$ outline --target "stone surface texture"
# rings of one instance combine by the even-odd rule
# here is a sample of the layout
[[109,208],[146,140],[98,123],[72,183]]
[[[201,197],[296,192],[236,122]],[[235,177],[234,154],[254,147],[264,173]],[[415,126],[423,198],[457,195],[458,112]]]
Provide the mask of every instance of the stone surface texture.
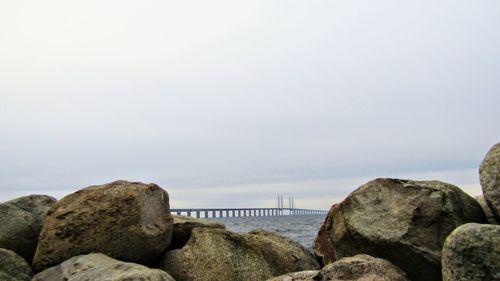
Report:
[[306,271],[286,274],[271,279],[268,281],[362,281],[410,281],[402,270],[386,260],[380,258],[376,258],[368,255],[355,255],[357,256],[343,258],[333,263],[328,264],[319,271]]
[[497,222],[500,222],[500,143],[497,143],[492,147],[486,155],[480,166],[479,172],[480,174],[480,181],[484,196],[485,199],[489,207],[490,207]]
[[478,196],[474,197],[478,202],[483,210],[484,213],[489,224],[498,224],[498,223],[495,218],[491,209],[486,202],[483,195]]
[[206,228],[213,228],[224,229],[226,228],[224,224],[219,222],[212,221],[204,219],[190,217],[186,216],[176,215],[172,215],[174,223],[173,228],[173,234],[170,249],[182,248],[187,242],[191,236],[192,229],[201,227]]
[[215,280],[219,281],[232,280],[264,280],[290,272],[319,269],[319,265],[311,254],[302,246],[296,242],[272,232],[261,230],[252,231],[246,234],[239,234],[222,229],[210,228],[194,228],[190,238],[184,247],[167,252],[159,264],[159,268],[168,272],[177,280],[191,281],[200,280]]
[[38,273],[33,279],[33,281],[175,281],[172,277],[165,272],[157,269],[152,269],[142,265],[119,261],[99,253],[76,256],[65,261],[61,264]]
[[156,185],[122,181],[117,181],[109,184],[88,187],[67,196],[60,200],[49,210],[41,233],[37,250],[33,261],[33,265],[36,272],[58,264],[74,256],[96,252],[102,253],[116,259],[144,264],[151,262],[164,252],[170,244],[173,228],[173,221],[170,211],[168,193]]
[[27,262],[21,257],[11,250],[0,248],[0,280],[5,281],[29,281],[33,278],[33,273],[31,268]]
[[319,276],[320,270],[307,270],[305,271],[304,271],[289,273],[268,279],[267,281],[314,281],[316,280],[321,281],[320,277]]
[[337,281],[344,280],[353,281],[357,280],[370,281],[410,281],[404,271],[394,265],[385,259],[377,258],[367,255],[357,255],[353,257],[346,257],[325,266],[320,272],[320,280],[333,280]]
[[41,231],[44,219],[49,208],[56,202],[55,198],[44,195],[28,195],[8,201],[4,203],[0,204],[0,248],[10,249],[22,257],[31,264],[37,245],[39,235]]
[[469,223],[458,227],[451,234],[446,240],[443,249],[442,264],[443,280],[448,281],[469,281],[500,280],[500,225],[487,225],[481,224]]
[[324,265],[341,258],[362,254],[366,254],[386,259],[406,272],[409,278],[414,281],[441,280],[441,250],[445,239],[457,226],[469,222],[485,222],[484,214],[478,202],[453,185],[438,181],[418,181],[394,179],[376,179],[360,187],[349,195],[344,201],[332,207],[314,243],[314,251],[316,256]]

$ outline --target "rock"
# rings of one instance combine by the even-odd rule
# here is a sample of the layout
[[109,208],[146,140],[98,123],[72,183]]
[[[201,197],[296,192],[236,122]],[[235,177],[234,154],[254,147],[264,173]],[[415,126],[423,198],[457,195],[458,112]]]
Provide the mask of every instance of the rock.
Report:
[[286,274],[269,280],[267,281],[350,281],[360,280],[365,281],[410,281],[402,270],[386,260],[366,255],[355,255],[357,256],[343,258],[333,263],[328,264],[319,271],[306,271]]
[[174,223],[173,228],[173,234],[170,249],[175,249],[182,248],[186,244],[188,240],[191,236],[192,229],[196,227],[213,228],[224,229],[226,228],[224,224],[218,222],[186,216],[176,215],[172,215]]
[[122,181],[117,181],[109,184],[88,187],[67,196],[60,200],[49,210],[41,233],[37,250],[33,261],[33,265],[36,272],[58,264],[65,260],[77,255],[99,252],[120,260],[146,264],[156,259],[168,248],[172,235],[173,221],[170,211],[168,193],[156,185]]
[[167,252],[157,267],[168,272],[177,280],[191,281],[198,280],[263,280],[289,272],[299,271],[319,268],[318,264],[311,254],[300,244],[287,238],[271,232],[262,230],[253,231],[246,234],[239,234],[222,229],[210,228],[194,228],[190,238],[184,247]]
[[445,241],[442,254],[442,272],[444,281],[471,281],[494,280],[500,280],[500,226],[496,225],[485,225],[473,223],[469,223],[458,227],[451,234]]
[[100,253],[94,253],[92,254],[76,256],[65,261],[61,264],[38,273],[33,279],[33,281],[74,281],[97,280],[129,281],[134,280],[165,281],[175,281],[172,277],[165,272],[157,269],[152,269],[142,265],[119,261]]
[[330,236],[332,224],[333,214],[334,210],[338,210],[338,204],[334,204],[330,209],[327,214],[323,223],[320,228],[316,237],[313,243],[313,252],[320,264],[324,265],[328,263],[332,262],[336,260],[335,254],[335,250],[331,241]]
[[320,271],[321,270],[307,270],[305,271],[304,271],[289,273],[272,278],[267,280],[268,281],[311,281],[320,280],[322,279],[317,279],[319,275]]
[[476,201],[480,204],[481,208],[482,208],[485,215],[488,223],[493,224],[498,224],[498,223],[495,218],[492,211],[486,202],[483,195],[481,195],[475,197]]
[[33,276],[32,270],[28,263],[21,257],[11,250],[0,248],[0,280],[5,281],[30,281]]
[[403,271],[388,261],[380,258],[376,258],[368,255],[355,255],[357,256],[343,258],[333,263],[326,265],[320,272],[321,280],[327,281],[328,280],[348,280],[379,281],[410,281]]
[[469,222],[484,222],[485,218],[482,210],[477,201],[472,198],[455,186],[440,181],[418,181],[394,179],[376,179],[360,187],[349,195],[343,202],[332,207],[326,220],[314,242],[314,249],[316,257],[325,264],[330,263],[337,259],[363,253],[386,259],[406,272],[409,278],[415,281],[426,280],[441,280],[441,250],[445,239],[457,226]]
[[10,249],[22,257],[31,264],[38,242],[38,237],[42,228],[44,219],[48,210],[56,201],[53,197],[42,195],[30,195],[8,201],[0,205],[0,248]]
[[485,200],[492,211],[495,218],[497,222],[500,222],[500,143],[497,143],[492,147],[486,155],[480,166],[479,172],[480,174],[480,181],[484,196]]

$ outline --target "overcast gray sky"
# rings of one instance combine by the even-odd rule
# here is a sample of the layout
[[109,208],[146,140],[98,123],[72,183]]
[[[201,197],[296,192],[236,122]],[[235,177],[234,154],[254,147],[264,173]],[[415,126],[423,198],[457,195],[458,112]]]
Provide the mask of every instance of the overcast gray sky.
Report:
[[60,197],[86,186],[121,179],[158,183],[170,193],[172,207],[274,206],[276,195],[294,196],[297,207],[327,208],[366,181],[378,177],[409,177],[419,179],[442,179],[461,186],[472,194],[480,193],[477,168],[488,149],[500,139],[500,1],[423,0],[419,1],[386,0],[382,1],[124,1],[15,1],[0,3],[0,202],[31,193],[48,194]]

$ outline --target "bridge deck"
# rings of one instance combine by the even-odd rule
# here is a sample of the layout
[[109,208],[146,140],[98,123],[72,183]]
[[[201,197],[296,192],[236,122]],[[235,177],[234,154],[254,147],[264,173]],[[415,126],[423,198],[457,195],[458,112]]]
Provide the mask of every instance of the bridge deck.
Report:
[[182,209],[171,209],[172,214],[192,216],[194,214],[198,218],[202,217],[202,213],[204,218],[229,217],[237,217],[260,216],[295,216],[318,215],[325,215],[329,211],[321,210],[302,209],[290,208],[184,208]]

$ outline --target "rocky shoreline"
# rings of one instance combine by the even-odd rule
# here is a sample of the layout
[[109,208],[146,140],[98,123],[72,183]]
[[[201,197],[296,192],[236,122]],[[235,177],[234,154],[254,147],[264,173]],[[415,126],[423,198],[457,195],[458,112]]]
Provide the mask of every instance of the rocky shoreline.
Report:
[[256,230],[243,234],[231,232],[221,223],[170,214],[169,194],[156,184],[121,181],[84,188],[59,200],[45,195],[29,195],[0,204],[0,280],[10,281],[151,280],[195,281],[200,280],[263,280],[286,281],[341,280],[447,280],[500,280],[500,144],[491,147],[480,167],[480,178],[484,196],[474,199],[455,186],[441,181],[419,181],[396,179],[376,179],[357,188],[343,201],[332,206],[315,240],[312,253],[297,242],[270,231]]

